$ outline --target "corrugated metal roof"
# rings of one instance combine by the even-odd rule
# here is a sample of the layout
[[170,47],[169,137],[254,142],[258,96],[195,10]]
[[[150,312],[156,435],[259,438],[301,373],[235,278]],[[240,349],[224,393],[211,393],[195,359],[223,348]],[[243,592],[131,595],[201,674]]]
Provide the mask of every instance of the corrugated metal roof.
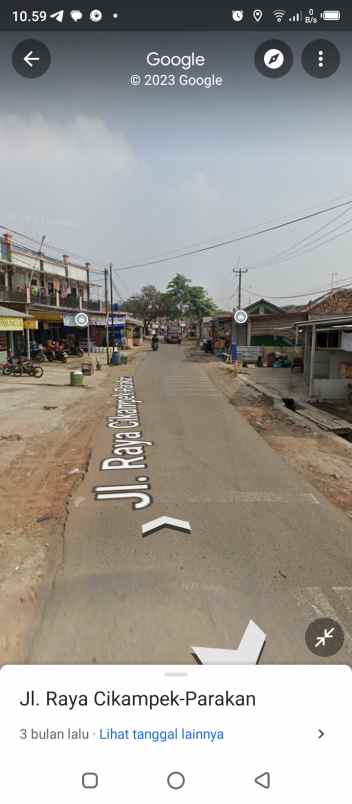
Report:
[[314,326],[314,325],[318,327],[323,326],[330,328],[337,324],[352,324],[352,315],[347,316],[338,316],[331,318],[321,317],[320,319],[316,318],[305,321],[301,321],[295,322],[295,326],[304,327],[310,327]]
[[26,319],[33,318],[33,317],[24,313],[6,307],[0,306],[0,317],[6,317]]

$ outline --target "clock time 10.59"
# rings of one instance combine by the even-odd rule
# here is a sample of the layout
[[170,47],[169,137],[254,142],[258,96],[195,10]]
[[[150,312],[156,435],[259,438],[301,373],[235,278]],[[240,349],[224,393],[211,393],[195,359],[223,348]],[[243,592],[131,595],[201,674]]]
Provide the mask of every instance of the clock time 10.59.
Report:
[[41,23],[47,20],[48,15],[46,10],[12,10],[12,20],[16,23]]

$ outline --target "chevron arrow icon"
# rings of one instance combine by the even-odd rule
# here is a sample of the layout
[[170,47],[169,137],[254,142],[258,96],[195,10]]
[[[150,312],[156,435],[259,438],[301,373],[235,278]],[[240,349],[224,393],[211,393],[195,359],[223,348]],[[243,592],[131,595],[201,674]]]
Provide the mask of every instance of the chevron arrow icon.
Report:
[[237,650],[225,649],[218,649],[203,647],[192,647],[192,653],[200,660],[201,664],[222,665],[234,665],[257,664],[263,649],[266,639],[266,634],[258,627],[254,621],[250,620],[241,640],[240,644]]
[[191,526],[189,522],[181,520],[167,516],[163,516],[148,522],[142,525],[142,536],[144,537],[151,534],[156,532],[166,527],[175,530],[186,533],[191,533]]

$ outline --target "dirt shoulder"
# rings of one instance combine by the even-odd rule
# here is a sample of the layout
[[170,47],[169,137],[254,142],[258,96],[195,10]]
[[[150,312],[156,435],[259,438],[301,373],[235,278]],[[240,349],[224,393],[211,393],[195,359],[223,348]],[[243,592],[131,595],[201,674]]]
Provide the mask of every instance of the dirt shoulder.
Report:
[[[2,525],[0,539],[0,664],[25,661],[32,638],[39,621],[57,569],[62,559],[63,537],[69,501],[73,491],[87,470],[94,433],[101,419],[111,391],[112,378],[123,373],[123,367],[105,368],[98,382],[83,389],[73,388],[63,402],[58,393],[55,406],[47,400],[48,392],[43,386],[35,389],[31,404],[33,410],[37,406],[49,416],[54,407],[52,423],[48,422],[32,435],[29,425],[31,411],[15,410],[13,417],[0,416],[0,445],[4,445],[0,467],[0,520]],[[126,371],[130,372],[134,362],[140,356],[134,354]],[[21,397],[21,389],[15,397]]]
[[352,446],[337,436],[326,433],[303,421],[299,416],[277,405],[269,398],[245,383],[241,376],[236,376],[231,369],[219,363],[209,362],[206,368],[210,378],[223,392],[229,400],[266,441],[277,452],[318,490],[348,515],[352,517]]

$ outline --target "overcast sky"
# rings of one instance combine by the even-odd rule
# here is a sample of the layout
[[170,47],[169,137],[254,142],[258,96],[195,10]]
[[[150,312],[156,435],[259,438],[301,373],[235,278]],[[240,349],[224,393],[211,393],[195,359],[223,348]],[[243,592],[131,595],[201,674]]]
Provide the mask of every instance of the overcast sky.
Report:
[[[18,77],[11,65],[12,50],[22,37],[0,35],[0,224],[39,238],[43,235],[68,254],[77,253],[105,264],[112,261],[115,269],[171,251],[226,238],[262,223],[275,222],[351,197],[352,63],[351,34],[328,35],[341,50],[341,68],[331,79],[317,80],[308,76],[301,67],[300,56],[305,44],[315,38],[311,34],[285,34],[282,38],[294,49],[295,65],[287,77],[273,81],[260,76],[254,65],[254,52],[268,34],[110,34],[94,32],[85,34],[40,35],[52,51],[52,67],[44,77],[33,81]],[[350,264],[351,233],[309,253],[266,267],[273,256],[296,243],[336,217],[338,212],[278,232],[156,266],[121,272],[116,278],[122,297],[139,290],[143,284],[154,284],[163,289],[177,270],[205,287],[223,309],[232,307],[232,268],[239,263],[252,268],[245,279],[245,302],[259,295],[277,297],[329,288],[333,271],[337,282],[352,275]],[[152,72],[144,60],[149,50],[183,55],[195,50],[207,58],[206,68],[194,72],[223,74],[225,87],[207,90],[129,87],[128,74]],[[338,226],[352,229],[352,209],[323,232],[326,237]]]

